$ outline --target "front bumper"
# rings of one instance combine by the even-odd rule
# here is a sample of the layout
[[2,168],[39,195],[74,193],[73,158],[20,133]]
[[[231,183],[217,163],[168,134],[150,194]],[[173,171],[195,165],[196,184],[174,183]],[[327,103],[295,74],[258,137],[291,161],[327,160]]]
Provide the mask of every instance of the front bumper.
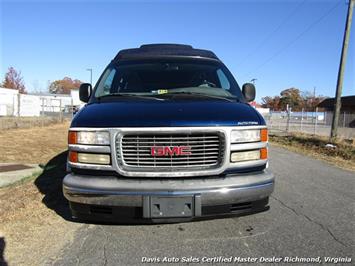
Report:
[[[63,192],[65,197],[71,202],[72,206],[87,205],[115,207],[135,207],[141,210],[141,216],[145,218],[149,218],[149,214],[144,213],[144,206],[147,202],[147,199],[152,196],[194,196],[197,208],[193,216],[205,216],[204,211],[205,207],[221,206],[249,202],[256,202],[268,198],[274,189],[274,176],[270,173],[266,171],[244,174],[210,177],[198,179],[194,178],[174,179],[147,179],[121,178],[114,176],[91,176],[68,174],[63,181]],[[85,211],[90,214],[90,209]]]

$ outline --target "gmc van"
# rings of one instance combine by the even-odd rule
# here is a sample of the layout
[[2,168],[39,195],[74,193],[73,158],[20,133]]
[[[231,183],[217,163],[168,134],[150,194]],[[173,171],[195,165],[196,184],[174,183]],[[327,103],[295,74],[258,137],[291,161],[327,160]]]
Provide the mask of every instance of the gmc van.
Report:
[[120,51],[103,72],[95,87],[87,83],[80,85],[80,99],[87,104],[73,117],[68,136],[68,173],[63,181],[63,191],[70,204],[73,217],[88,220],[107,220],[120,223],[124,221],[163,222],[187,221],[207,217],[248,214],[268,210],[268,199],[274,188],[274,177],[268,170],[268,132],[263,117],[247,103],[255,99],[255,88],[253,84],[247,83],[240,87],[229,71],[213,52],[194,48],[188,45],[168,44],[152,44]]

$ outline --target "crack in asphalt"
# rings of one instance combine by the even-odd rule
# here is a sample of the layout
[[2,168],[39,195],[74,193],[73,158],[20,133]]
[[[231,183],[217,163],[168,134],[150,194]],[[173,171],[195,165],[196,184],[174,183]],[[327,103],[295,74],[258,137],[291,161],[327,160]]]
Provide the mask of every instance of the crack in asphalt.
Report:
[[[80,246],[79,250],[83,250],[82,249],[85,243],[89,236],[89,234],[86,234],[86,235],[82,241]],[[80,265],[80,261],[81,262],[79,255],[80,257],[80,254],[75,254],[76,262],[77,262],[76,265]],[[85,230],[87,233],[89,229],[88,225],[87,227],[86,225],[84,230]]]
[[108,240],[108,235],[106,233],[105,229],[101,226],[98,227],[101,229],[105,236],[105,239],[103,247],[103,265],[106,266],[107,264],[106,248],[106,244]]
[[188,239],[184,240],[184,242],[188,242],[203,241],[219,241],[236,240],[242,240],[257,237],[261,235],[263,235],[269,232],[270,231],[266,231],[258,233],[252,235],[240,236],[225,237],[215,238],[198,238]]
[[329,234],[335,241],[343,246],[347,247],[347,245],[338,239],[330,229],[323,224],[316,221],[311,218],[305,214],[297,211],[293,208],[289,206],[279,199],[277,198],[273,195],[269,196],[274,199],[281,204],[281,205],[290,210],[295,214],[298,216],[302,216],[312,223],[316,224],[317,225]]

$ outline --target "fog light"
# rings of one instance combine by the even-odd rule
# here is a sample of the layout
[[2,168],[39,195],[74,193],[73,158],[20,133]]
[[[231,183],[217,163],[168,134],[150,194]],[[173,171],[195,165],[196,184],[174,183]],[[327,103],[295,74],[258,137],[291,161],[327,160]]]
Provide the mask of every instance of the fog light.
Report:
[[78,162],[82,163],[95,164],[109,165],[110,163],[110,155],[106,154],[98,154],[82,153],[78,153]]
[[231,154],[231,162],[239,162],[244,161],[259,160],[260,158],[260,150],[253,150],[251,151],[233,152]]

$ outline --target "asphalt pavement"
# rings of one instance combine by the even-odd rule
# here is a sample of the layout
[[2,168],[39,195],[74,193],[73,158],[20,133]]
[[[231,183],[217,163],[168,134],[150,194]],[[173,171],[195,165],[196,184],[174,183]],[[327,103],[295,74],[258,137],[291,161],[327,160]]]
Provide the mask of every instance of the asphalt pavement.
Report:
[[[84,224],[76,233],[68,244],[60,251],[56,257],[48,258],[46,263],[56,265],[136,265],[144,262],[160,262],[159,265],[165,265],[170,261],[176,263],[168,265],[178,265],[185,261],[192,265],[204,262],[213,265],[222,265],[221,261],[228,263],[229,259],[250,260],[256,259],[259,263],[270,258],[270,262],[277,262],[277,258],[282,258],[280,265],[285,263],[285,257],[289,257],[294,260],[318,258],[324,263],[325,257],[340,258],[352,258],[352,262],[347,265],[355,265],[355,173],[344,170],[315,159],[279,148],[271,147],[270,152],[270,169],[276,176],[276,188],[270,200],[270,210],[265,212],[247,216],[177,224],[155,225],[112,225]],[[292,265],[305,265],[300,262]]]

